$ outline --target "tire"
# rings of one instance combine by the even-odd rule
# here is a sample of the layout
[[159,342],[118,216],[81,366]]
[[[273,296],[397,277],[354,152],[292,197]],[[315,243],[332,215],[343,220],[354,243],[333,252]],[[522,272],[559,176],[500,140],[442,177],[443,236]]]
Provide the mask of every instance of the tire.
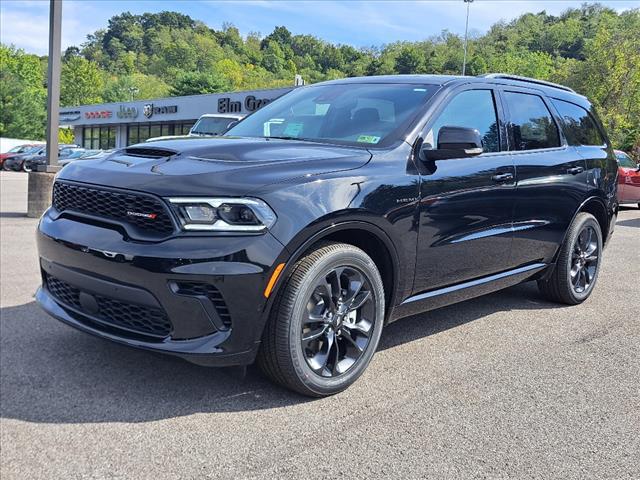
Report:
[[27,162],[24,162],[22,165],[22,170],[27,173],[32,171],[33,170],[32,168],[27,166]]
[[[266,325],[257,359],[260,369],[274,382],[306,396],[321,397],[332,395],[344,390],[356,381],[367,367],[377,348],[384,323],[384,288],[377,266],[364,251],[351,245],[340,243],[323,243],[299,260],[280,289],[274,303],[270,317]],[[336,292],[340,292],[340,300],[336,300]],[[355,311],[349,309],[360,305]]]
[[547,279],[538,281],[538,286],[542,294],[549,300],[570,305],[575,305],[583,302],[590,296],[596,284],[602,260],[603,240],[599,224],[593,215],[585,212],[580,212],[573,221],[558,254],[557,261],[553,271]]

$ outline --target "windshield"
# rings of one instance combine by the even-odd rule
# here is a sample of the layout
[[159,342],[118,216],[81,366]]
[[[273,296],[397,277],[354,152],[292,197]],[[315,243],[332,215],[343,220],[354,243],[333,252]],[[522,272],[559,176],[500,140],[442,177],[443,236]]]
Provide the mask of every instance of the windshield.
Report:
[[230,129],[227,135],[249,137],[264,137],[306,140],[366,146],[381,146],[397,140],[436,90],[438,86],[428,85],[388,84],[335,84],[304,87],[293,91],[268,104]]
[[229,124],[237,120],[236,118],[226,117],[201,117],[192,128],[190,133],[198,135],[220,135],[226,132]]
[[627,155],[625,153],[619,152],[621,153],[616,153],[616,157],[618,161],[619,166],[627,168],[636,168],[637,166],[633,160]]

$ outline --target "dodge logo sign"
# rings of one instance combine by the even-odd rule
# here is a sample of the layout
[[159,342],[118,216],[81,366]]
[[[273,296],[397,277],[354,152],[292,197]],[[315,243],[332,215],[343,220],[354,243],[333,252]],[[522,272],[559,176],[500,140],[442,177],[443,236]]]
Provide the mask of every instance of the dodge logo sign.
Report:
[[153,114],[153,104],[148,104],[143,106],[143,113],[145,117],[150,118]]

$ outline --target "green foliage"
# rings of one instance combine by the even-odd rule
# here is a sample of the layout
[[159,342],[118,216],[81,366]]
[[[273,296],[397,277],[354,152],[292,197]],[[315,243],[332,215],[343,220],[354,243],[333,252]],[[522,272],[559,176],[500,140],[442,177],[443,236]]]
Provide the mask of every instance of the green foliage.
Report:
[[46,113],[45,109],[46,99],[46,90],[44,86],[44,72],[40,60],[37,56],[27,54],[23,51],[10,47],[0,45],[0,136],[40,140],[44,138],[45,134]]
[[115,76],[106,79],[103,97],[104,102],[123,102],[138,99],[144,99],[161,98],[169,96],[171,87],[162,80],[154,75],[147,75],[140,73],[134,73],[130,75]]
[[102,75],[96,63],[92,62],[81,56],[71,56],[62,64],[60,102],[61,106],[73,106],[98,103],[102,103],[103,80]]
[[58,142],[61,144],[72,144],[74,141],[74,134],[73,129],[69,128],[59,128],[58,133]]
[[417,47],[413,45],[404,45],[395,60],[395,72],[402,74],[409,74],[422,73],[424,69],[424,56],[421,50]]
[[[252,32],[244,38],[235,26],[225,23],[219,32],[181,13],[165,12],[137,15],[126,12],[111,18],[105,28],[88,35],[85,43],[78,47],[69,47],[63,55],[62,104],[73,105],[105,101],[111,102],[233,90],[265,88],[292,85],[294,74],[301,74],[308,83],[350,76],[394,74],[398,73],[461,74],[463,59],[463,37],[445,30],[439,35],[417,42],[393,42],[378,48],[357,48],[347,45],[335,45],[311,35],[293,33],[281,25],[264,37]],[[525,14],[509,22],[498,22],[484,35],[470,38],[468,47],[467,74],[477,75],[489,72],[503,72],[550,80],[568,85],[591,99],[598,110],[615,146],[627,149],[640,144],[640,9],[632,9],[621,13],[600,4],[585,4],[556,16],[542,12]],[[44,136],[44,109],[45,99],[43,59],[2,45],[0,73],[0,132],[13,132],[12,136]]]
[[223,92],[229,90],[229,86],[225,78],[221,75],[214,72],[183,72],[177,77],[175,82],[171,88],[171,94],[175,96],[180,96],[202,94]]

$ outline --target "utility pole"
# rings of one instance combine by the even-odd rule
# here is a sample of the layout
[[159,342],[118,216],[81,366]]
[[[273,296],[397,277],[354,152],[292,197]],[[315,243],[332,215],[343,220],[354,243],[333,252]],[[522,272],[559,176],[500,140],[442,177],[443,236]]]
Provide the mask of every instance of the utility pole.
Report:
[[61,30],[62,8],[62,0],[50,0],[49,44],[49,49],[47,83],[48,94],[47,99],[47,120],[46,137],[47,163],[45,172],[54,172],[58,170],[58,140],[59,118],[60,85],[61,69]]
[[474,0],[463,0],[466,5],[466,20],[465,27],[464,48],[463,65],[462,72],[463,77],[466,72],[467,47],[468,41],[468,31],[469,15],[470,5]]
[[60,168],[58,164],[58,139],[61,63],[61,34],[62,0],[50,0],[49,47],[47,82],[47,107],[46,146],[47,164],[38,166],[37,171],[30,171],[28,179],[27,210],[27,217],[39,218],[51,203],[53,185],[56,173]]

